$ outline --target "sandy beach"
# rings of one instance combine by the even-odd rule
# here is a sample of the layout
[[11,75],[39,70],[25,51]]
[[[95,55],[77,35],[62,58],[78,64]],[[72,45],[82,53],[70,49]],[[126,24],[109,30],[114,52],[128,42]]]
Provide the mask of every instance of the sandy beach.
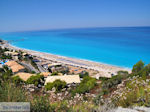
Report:
[[114,75],[118,72],[117,71],[123,70],[127,70],[125,71],[131,72],[131,70],[127,68],[120,67],[107,64],[96,62],[91,61],[87,60],[73,58],[62,56],[52,54],[48,53],[41,52],[25,49],[17,47],[7,43],[6,43],[2,45],[1,46],[14,50],[21,50],[25,52],[34,56],[35,56],[45,59],[54,61],[64,64],[66,64],[79,67],[83,67],[83,68],[95,70],[99,72],[100,73],[96,75],[107,77],[111,77],[111,74],[115,74]]

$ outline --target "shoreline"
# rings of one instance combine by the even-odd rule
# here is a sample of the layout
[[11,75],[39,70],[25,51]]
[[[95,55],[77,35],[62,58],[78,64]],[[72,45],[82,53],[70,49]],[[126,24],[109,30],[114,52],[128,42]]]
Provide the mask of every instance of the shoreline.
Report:
[[55,61],[60,63],[69,65],[74,66],[82,67],[87,69],[91,69],[97,71],[102,74],[106,74],[106,76],[111,77],[110,74],[113,74],[111,73],[115,74],[118,72],[116,71],[124,70],[130,72],[131,72],[131,69],[117,66],[103,63],[97,62],[96,62],[89,60],[74,58],[58,55],[53,54],[49,53],[42,52],[38,51],[31,50],[23,48],[15,47],[17,46],[12,45],[6,41],[4,39],[4,44],[0,46],[2,46],[13,50],[21,50],[25,52],[34,56],[35,56],[45,59]]

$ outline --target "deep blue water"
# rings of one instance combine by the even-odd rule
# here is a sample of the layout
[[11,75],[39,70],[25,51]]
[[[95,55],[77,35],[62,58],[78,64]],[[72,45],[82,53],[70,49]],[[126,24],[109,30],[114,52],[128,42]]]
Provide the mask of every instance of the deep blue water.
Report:
[[[150,27],[122,27],[114,28],[116,27],[112,28],[87,28],[75,29],[53,30],[38,31],[22,32],[4,33],[0,33],[0,38],[7,40],[13,40],[12,44],[18,47],[34,50],[50,53],[66,56],[90,60],[100,62],[114,65],[131,68],[137,61],[142,60],[146,63],[150,63]],[[24,39],[24,41],[20,41],[20,39]]]

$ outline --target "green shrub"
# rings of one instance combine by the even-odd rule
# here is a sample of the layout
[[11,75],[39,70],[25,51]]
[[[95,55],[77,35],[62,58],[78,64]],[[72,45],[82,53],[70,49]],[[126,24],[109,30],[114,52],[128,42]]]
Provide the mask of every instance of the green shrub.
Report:
[[0,68],[0,73],[4,73],[5,72],[3,68]]
[[58,72],[54,72],[50,75],[53,76],[59,75],[58,74]]
[[[141,77],[138,77],[130,79],[127,83],[126,81],[126,85],[123,86],[125,87],[120,88],[121,90],[121,92],[116,92],[118,94],[116,94],[112,97],[117,100],[114,102],[118,105],[117,106],[127,107],[132,106],[148,106],[149,108],[150,104],[150,91],[149,86],[150,88],[149,81],[146,81],[141,78]],[[118,91],[120,91],[119,89]],[[121,93],[121,96],[120,94]]]
[[1,68],[0,76],[0,80],[5,81],[9,80],[13,74],[12,75],[12,70],[10,70],[7,66],[3,66],[3,68]]
[[102,82],[102,88],[107,89],[111,88],[114,87],[112,88],[117,87],[115,86],[121,83],[121,82],[124,78],[124,76],[122,75],[117,75],[115,76],[114,76],[111,78],[107,80]]
[[72,91],[72,93],[73,97],[76,93],[80,93],[79,94],[88,92],[93,88],[95,87],[96,83],[96,79],[88,76],[84,77],[79,86],[78,85],[76,89]]
[[[72,108],[71,112],[98,112],[100,111],[95,111],[95,107],[96,109],[95,105],[92,104],[94,103],[87,101],[89,102],[79,102],[74,105],[71,106],[71,110]],[[68,112],[68,111],[67,110],[67,112]]]
[[66,82],[64,81],[62,81],[58,79],[59,80],[56,80],[52,83],[47,83],[47,85],[45,87],[46,90],[51,90],[54,86],[56,90],[56,92],[60,92],[65,86],[66,88]]
[[134,65],[132,71],[132,73],[130,77],[137,76],[139,76],[143,78],[143,79],[147,79],[146,78],[150,73],[150,64],[149,64],[145,66],[144,67],[144,63],[141,61],[140,61]]
[[51,109],[50,102],[46,96],[44,97],[42,96],[38,97],[40,96],[36,96],[35,98],[34,96],[33,102],[31,104],[31,112],[54,112],[54,110],[52,107]]
[[118,71],[117,74],[120,75],[129,75],[128,71]]
[[36,86],[40,85],[39,84],[43,85],[44,76],[43,75],[39,75],[39,74],[35,76],[31,76],[26,82],[28,84],[34,84]]
[[61,101],[59,105],[57,106],[56,111],[59,112],[72,112],[71,108],[68,107],[68,105],[69,105],[67,101],[63,100],[65,101]]
[[45,88],[48,92],[48,90],[52,90],[53,86],[54,87],[53,83],[49,83],[51,82],[47,83],[45,86]]
[[103,81],[106,81],[111,78],[103,77],[99,77],[99,81],[100,79],[103,83]]
[[150,75],[150,64],[149,64],[145,66],[141,73],[143,78],[144,76],[146,79],[146,76]]
[[34,74],[37,72],[33,71],[30,73]]
[[143,61],[140,60],[140,61],[135,64],[132,69],[132,73],[137,73],[141,71],[144,67],[144,65]]
[[83,78],[90,75],[89,74],[88,72],[83,72],[85,73],[81,73],[79,74],[80,78]]
[[101,99],[103,95],[107,95],[109,92],[109,90],[107,89],[102,89],[102,91],[100,91],[100,93],[93,99],[95,100],[93,100],[96,105],[102,104],[105,103],[101,101]]
[[16,87],[14,84],[7,82],[9,83],[2,83],[0,87],[0,102],[26,102],[27,100],[26,92],[21,88],[20,87]]
[[16,85],[20,84],[24,82],[19,76],[16,76],[12,77],[12,82],[16,84]]

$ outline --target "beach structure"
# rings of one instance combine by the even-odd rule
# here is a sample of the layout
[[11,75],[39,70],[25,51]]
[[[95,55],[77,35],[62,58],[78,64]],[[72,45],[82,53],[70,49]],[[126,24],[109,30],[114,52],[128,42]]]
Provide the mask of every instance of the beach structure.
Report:
[[68,84],[76,83],[80,83],[80,79],[79,75],[64,75],[62,76],[48,76],[45,82],[45,86],[47,83],[51,83],[58,79],[64,81]]
[[112,73],[107,71],[98,71],[100,72],[91,77],[93,77],[97,79],[101,78],[99,77],[104,77],[111,78],[112,77]]
[[18,55],[20,55],[16,52],[13,52],[7,51],[3,54],[7,55],[11,55],[14,60],[18,60]]
[[15,56],[19,54],[17,52],[13,52],[7,51],[3,54]]
[[29,58],[29,55],[28,54],[24,52],[23,55],[22,53],[23,58]]
[[46,69],[48,69],[48,67],[53,63],[51,61],[47,60],[46,61],[44,60],[41,61],[41,66]]
[[64,73],[68,73],[69,72],[69,68],[67,66],[63,65],[60,63],[52,63],[54,64],[50,64],[48,68],[50,72],[53,72],[51,73],[55,72]]
[[53,64],[48,64],[48,67],[52,68],[53,67],[59,67],[63,65],[60,63],[51,63]]
[[69,72],[72,74],[81,74],[85,71],[84,70],[78,67],[70,66],[69,67]]
[[35,76],[37,74],[33,74],[20,72],[20,73],[15,74],[14,76],[19,76],[22,80],[27,81],[31,76]]
[[11,68],[11,69],[14,74],[20,72],[24,72],[25,71],[25,67],[24,67],[16,62],[17,61],[9,61],[4,64],[6,65]]

